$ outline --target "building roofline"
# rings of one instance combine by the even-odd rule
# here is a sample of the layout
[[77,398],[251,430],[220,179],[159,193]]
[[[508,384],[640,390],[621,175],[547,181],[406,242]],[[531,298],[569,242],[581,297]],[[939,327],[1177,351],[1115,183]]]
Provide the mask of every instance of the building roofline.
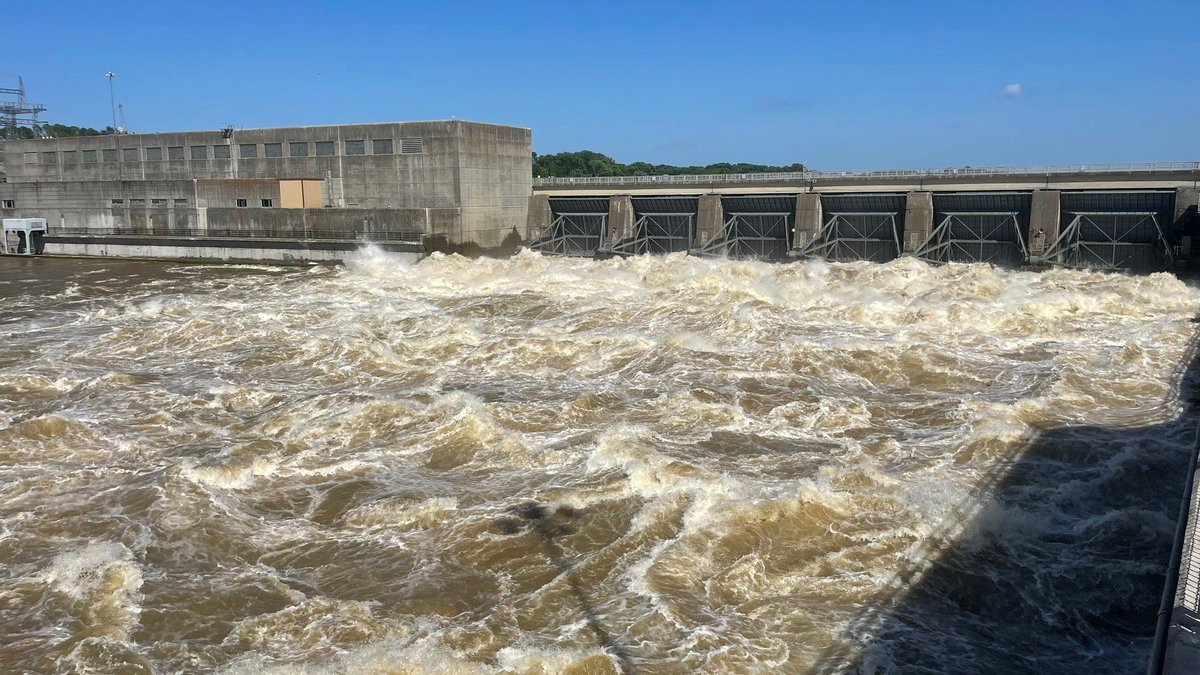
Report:
[[[327,129],[345,127],[417,124],[462,123],[474,125],[523,130],[532,132],[532,128],[470,120],[451,118],[452,119],[366,122],[335,124],[301,125],[268,127],[234,127],[234,132],[282,131],[304,129]],[[171,134],[222,133],[222,128],[206,129],[150,131],[124,134],[120,134],[121,137],[130,137]],[[69,136],[49,138],[19,139],[11,139],[6,142],[15,143],[46,141],[58,141],[70,139],[93,139],[114,138],[118,135],[106,134],[89,136]]]

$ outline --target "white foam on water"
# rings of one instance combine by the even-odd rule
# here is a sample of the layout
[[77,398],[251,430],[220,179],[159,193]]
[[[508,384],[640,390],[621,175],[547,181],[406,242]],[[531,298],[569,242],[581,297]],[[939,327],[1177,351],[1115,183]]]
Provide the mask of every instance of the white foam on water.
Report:
[[[1136,661],[1124,625],[1155,566],[1173,516],[1138,467],[1161,465],[1188,442],[1189,414],[1174,375],[1187,347],[1200,292],[1169,275],[1130,276],[1061,270],[1032,275],[979,265],[765,263],[670,256],[588,261],[521,252],[507,261],[435,254],[417,263],[367,246],[340,268],[179,267],[146,279],[98,277],[110,295],[76,287],[44,300],[60,316],[10,340],[37,357],[0,374],[0,477],[15,488],[0,492],[0,552],[18,560],[8,578],[41,578],[54,602],[40,608],[15,594],[25,626],[59,622],[50,605],[99,625],[108,637],[60,651],[45,637],[0,642],[0,660],[40,648],[65,667],[101,669],[150,652],[160,671],[205,667],[238,672],[598,672],[613,666],[589,623],[595,620],[648,669],[807,671],[829,643],[852,642],[864,669],[929,670],[911,654],[932,653],[951,671],[963,653],[978,653],[980,668],[1001,669],[1012,663],[1006,647],[982,654],[969,639],[1008,630],[969,605],[1006,599],[1004,610],[1036,627],[1029,658],[1044,673],[1065,670],[1046,654],[1090,649],[1100,672],[1123,672]],[[935,602],[947,566],[962,576],[962,618],[954,635],[933,634],[937,615],[904,603],[906,592],[924,583]],[[142,575],[251,603],[190,603],[141,581]],[[995,498],[1013,469],[1063,473],[1006,501]],[[997,590],[957,568],[956,555],[988,568]],[[1018,582],[995,552],[1038,575],[1017,593]],[[530,502],[550,507],[544,523],[513,509]],[[1107,598],[1071,581],[1085,577],[1113,590]],[[1109,613],[1116,629],[1091,620],[1081,606]],[[114,540],[136,529],[138,557]],[[99,542],[65,552],[51,542],[90,539]]]
[[41,577],[51,590],[68,598],[72,604],[72,611],[92,630],[106,629],[122,641],[127,639],[140,620],[142,595],[140,591],[143,583],[141,568],[134,560],[131,551],[118,542],[97,542],[57,555],[42,573]]

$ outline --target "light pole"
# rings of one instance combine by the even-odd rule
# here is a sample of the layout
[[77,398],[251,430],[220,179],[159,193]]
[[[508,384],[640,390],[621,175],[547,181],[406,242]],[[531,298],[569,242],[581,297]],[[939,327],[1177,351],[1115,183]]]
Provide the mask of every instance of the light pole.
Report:
[[105,76],[106,76],[109,82],[110,90],[110,105],[112,112],[112,126],[115,135],[117,132],[117,123],[115,102],[114,87],[113,82],[115,75],[112,71],[108,71]]

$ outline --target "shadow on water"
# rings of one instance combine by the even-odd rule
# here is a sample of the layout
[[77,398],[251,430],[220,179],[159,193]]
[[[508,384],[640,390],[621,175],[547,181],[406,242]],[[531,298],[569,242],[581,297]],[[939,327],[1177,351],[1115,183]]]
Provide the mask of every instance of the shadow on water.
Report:
[[520,505],[512,510],[513,516],[501,519],[496,525],[503,534],[514,535],[531,530],[540,540],[545,554],[554,565],[559,574],[567,583],[590,629],[601,646],[614,657],[622,675],[632,675],[636,672],[632,658],[626,646],[610,631],[569,564],[565,560],[564,553],[556,538],[573,532],[573,522],[580,515],[573,507],[561,506],[554,510],[533,502]]
[[1193,348],[1176,378],[1184,407],[1181,415],[1169,422],[1143,427],[1076,426],[1042,431],[1020,457],[994,471],[980,486],[986,501],[964,516],[965,528],[949,523],[943,531],[959,533],[952,537],[930,537],[924,554],[907,569],[898,570],[888,590],[837,631],[841,634],[816,663],[815,673],[1144,673],[1154,636],[1156,620],[1196,430],[1200,365]]

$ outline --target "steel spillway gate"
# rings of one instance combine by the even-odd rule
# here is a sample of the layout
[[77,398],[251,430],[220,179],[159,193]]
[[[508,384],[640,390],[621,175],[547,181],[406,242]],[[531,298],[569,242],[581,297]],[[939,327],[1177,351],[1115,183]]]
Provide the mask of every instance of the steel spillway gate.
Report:
[[724,221],[719,232],[699,253],[706,255],[728,256],[732,258],[778,260],[785,258],[789,249],[795,220],[796,195],[726,196],[721,198]]
[[544,233],[530,244],[529,248],[549,254],[575,256],[593,256],[601,247],[607,234],[607,222],[609,207],[609,198],[549,198],[552,217],[551,224]]
[[1049,247],[1045,257],[1050,262],[1070,267],[1113,270],[1120,269],[1155,270],[1172,268],[1174,264],[1172,245],[1162,225],[1173,216],[1174,191],[1114,191],[1067,193],[1061,194],[1060,235]]
[[671,196],[667,197],[631,197],[634,221],[631,232],[605,251],[620,255],[662,254],[687,251],[691,248],[694,238],[699,198],[688,196]]
[[916,257],[933,263],[987,263],[1010,267],[1020,267],[1028,259],[1027,235],[1032,193],[952,193],[933,195],[935,217],[933,230],[912,254]]
[[900,256],[905,203],[905,194],[849,194],[845,195],[821,195],[823,217],[821,227],[799,254],[839,262],[860,261],[886,262]]

